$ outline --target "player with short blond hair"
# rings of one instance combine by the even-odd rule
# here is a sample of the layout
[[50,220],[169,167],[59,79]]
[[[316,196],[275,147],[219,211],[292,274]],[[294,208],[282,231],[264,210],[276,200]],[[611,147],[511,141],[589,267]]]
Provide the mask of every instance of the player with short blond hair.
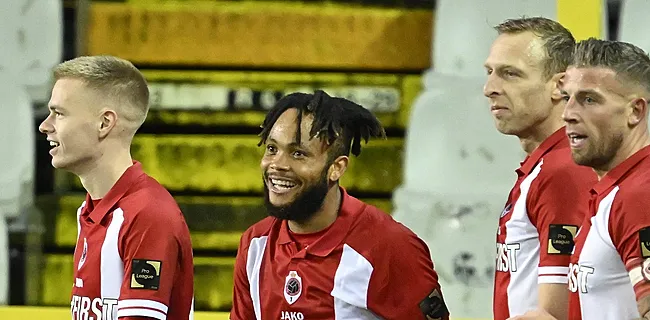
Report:
[[182,213],[175,201],[167,190],[144,172],[141,164],[131,158],[130,147],[135,133],[144,122],[148,112],[149,91],[145,78],[133,64],[120,58],[108,56],[84,56],[64,62],[54,68],[55,83],[49,103],[50,115],[39,125],[39,130],[46,135],[51,146],[52,166],[68,171],[78,176],[87,193],[85,200],[77,212],[78,236],[74,256],[74,274],[71,304],[72,319],[132,320],[137,319],[183,320],[193,318],[193,257],[189,231]]
[[516,171],[516,182],[508,196],[498,223],[496,247],[497,251],[493,307],[495,320],[502,320],[540,307],[561,318],[566,315],[568,305],[567,278],[570,254],[573,248],[573,238],[581,221],[587,212],[584,205],[588,200],[588,190],[596,181],[596,176],[589,168],[577,166],[572,160],[561,117],[564,105],[560,91],[565,69],[571,61],[575,41],[571,33],[558,22],[546,18],[533,17],[507,20],[496,27],[499,35],[493,43],[485,63],[487,77],[484,89],[497,130],[503,134],[516,136],[527,156]]

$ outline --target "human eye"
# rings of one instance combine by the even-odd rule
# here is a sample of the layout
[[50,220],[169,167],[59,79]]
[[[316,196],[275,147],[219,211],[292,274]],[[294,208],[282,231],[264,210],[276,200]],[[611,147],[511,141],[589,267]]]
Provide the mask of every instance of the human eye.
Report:
[[299,158],[303,158],[307,156],[307,153],[303,151],[299,150],[295,150],[292,154],[294,158],[301,159]]
[[273,145],[270,144],[266,146],[266,153],[269,154],[275,154],[277,152],[277,148]]

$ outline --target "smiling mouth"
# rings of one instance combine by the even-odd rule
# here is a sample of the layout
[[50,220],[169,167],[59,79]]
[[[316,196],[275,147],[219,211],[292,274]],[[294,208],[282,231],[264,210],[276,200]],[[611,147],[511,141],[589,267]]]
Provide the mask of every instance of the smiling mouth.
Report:
[[59,149],[58,148],[60,145],[60,143],[55,141],[49,140],[50,147],[49,153],[52,155],[54,155],[54,152]]
[[297,187],[298,184],[294,181],[287,179],[273,177],[275,178],[267,178],[267,183],[271,192],[280,194],[289,192],[290,191]]

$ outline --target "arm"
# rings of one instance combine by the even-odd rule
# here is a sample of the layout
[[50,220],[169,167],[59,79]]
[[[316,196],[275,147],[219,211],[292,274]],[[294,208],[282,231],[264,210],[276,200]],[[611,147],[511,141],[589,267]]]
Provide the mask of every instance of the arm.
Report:
[[250,293],[250,289],[246,267],[248,251],[248,243],[245,239],[247,233],[244,233],[240,241],[239,247],[237,251],[236,259],[234,269],[234,281],[232,308],[230,314],[230,320],[243,320],[258,319],[254,313],[253,304]]
[[[650,253],[645,247],[645,243],[649,243],[643,238],[647,238],[650,231],[650,226],[640,230],[637,237],[629,237],[633,240],[623,242],[620,246],[619,252],[621,252],[628,257],[622,256],[624,260],[635,292],[638,311],[640,315],[640,319],[650,319]],[[638,246],[639,250],[633,250]],[[642,245],[645,249],[640,249]]]
[[564,167],[549,175],[542,177],[531,188],[535,187],[535,195],[529,198],[529,214],[531,221],[538,230],[540,246],[540,259],[538,267],[538,307],[559,320],[567,320],[568,312],[568,268],[576,234],[579,226],[588,212],[589,196],[589,191],[595,181],[595,175],[588,169],[568,167],[565,171]]
[[650,217],[647,209],[649,204],[647,192],[641,192],[638,194],[630,195],[625,199],[635,199],[631,200],[614,202],[610,216],[609,227],[609,232],[614,245],[622,260],[629,275],[635,293],[640,319],[650,319]]
[[569,291],[566,284],[548,283],[542,283],[538,285],[539,299],[539,303],[538,307],[543,310],[545,310],[552,315],[558,320],[567,320],[568,314],[568,307]]
[[629,273],[630,279],[633,285],[636,296],[638,311],[641,317],[636,320],[641,320],[650,319],[650,258],[643,258],[635,257],[628,260],[626,267]]
[[381,245],[376,247],[382,249],[373,262],[374,269],[369,283],[367,308],[383,319],[400,320],[432,319],[445,320],[449,319],[449,313],[444,301],[437,274],[434,269],[428,248],[425,243],[409,230],[405,228],[398,232],[392,231],[385,235]]
[[165,320],[167,317],[172,290],[179,271],[180,261],[180,240],[175,231],[176,223],[166,216],[162,216],[158,213],[142,211],[138,213],[130,224],[124,226],[120,233],[120,253],[124,266],[124,276],[120,291],[117,315],[118,319],[138,319],[147,318]]
[[535,311],[531,311],[527,312],[523,315],[516,316],[508,318],[507,320],[558,320],[555,318],[546,311],[544,310],[533,310]]
[[637,299],[637,305],[639,312],[641,316],[640,320],[650,319],[650,294],[646,294],[646,295],[642,297]]

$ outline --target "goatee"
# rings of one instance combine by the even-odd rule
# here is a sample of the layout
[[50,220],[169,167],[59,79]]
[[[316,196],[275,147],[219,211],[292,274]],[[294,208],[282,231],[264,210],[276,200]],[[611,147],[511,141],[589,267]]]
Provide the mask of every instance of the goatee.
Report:
[[269,190],[267,184],[264,182],[264,200],[268,215],[284,220],[289,220],[299,222],[303,222],[309,219],[318,211],[322,208],[324,201],[329,189],[327,177],[326,175],[322,175],[320,180],[316,183],[312,185],[305,186],[305,189],[296,196],[295,200],[286,205],[280,206],[273,205],[270,201],[269,196]]

